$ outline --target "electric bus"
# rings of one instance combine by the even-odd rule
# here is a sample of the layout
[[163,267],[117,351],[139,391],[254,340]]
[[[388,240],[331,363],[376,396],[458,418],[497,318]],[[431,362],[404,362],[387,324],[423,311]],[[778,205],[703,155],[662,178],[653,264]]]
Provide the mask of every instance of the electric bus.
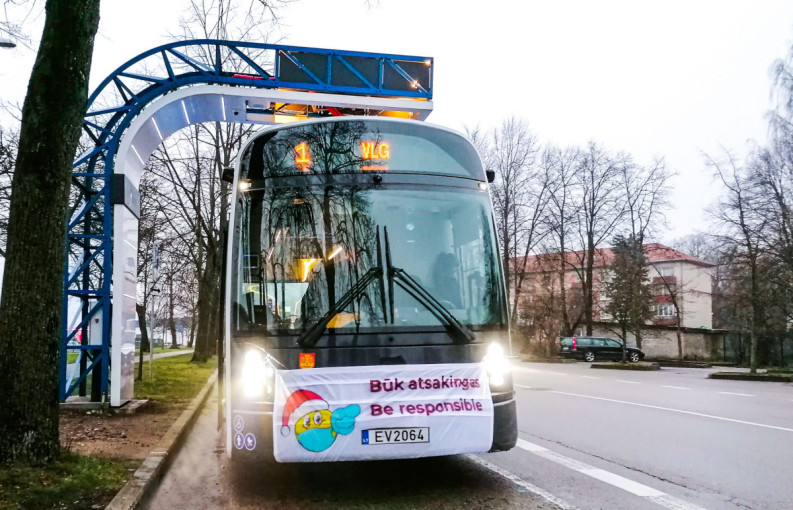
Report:
[[235,169],[225,269],[225,315],[222,374],[227,454],[234,458],[269,455],[281,462],[325,461],[415,457],[509,450],[517,441],[516,409],[508,358],[511,353],[505,289],[489,192],[490,180],[474,147],[463,135],[448,129],[410,120],[381,117],[342,116],[308,120],[261,129],[242,146]]

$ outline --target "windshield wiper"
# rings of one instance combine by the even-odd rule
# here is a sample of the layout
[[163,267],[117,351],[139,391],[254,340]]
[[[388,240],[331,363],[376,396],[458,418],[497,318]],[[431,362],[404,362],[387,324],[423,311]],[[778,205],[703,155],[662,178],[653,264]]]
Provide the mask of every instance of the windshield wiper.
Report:
[[298,344],[302,347],[312,347],[315,345],[330,322],[337,314],[342,312],[374,281],[378,279],[382,279],[383,269],[379,266],[369,269],[357,283],[351,288],[310,328],[305,331],[298,339]]
[[[441,303],[419,283],[403,269],[394,266],[392,262],[387,227],[384,226],[385,250],[388,284],[388,298],[391,323],[395,321],[394,304],[394,287],[395,283],[424,306],[445,326],[450,335],[456,343],[469,343],[475,340],[475,335],[468,327],[463,324]],[[336,315],[340,313],[365,291],[368,286],[375,280],[380,282],[381,305],[383,309],[383,316],[385,319],[385,297],[382,265],[378,265],[369,269],[354,286],[349,289],[314,325],[301,334],[297,342],[303,348],[315,346],[330,322]],[[377,260],[382,261],[380,238],[378,225],[377,232]]]
[[463,324],[441,303],[419,283],[403,269],[393,266],[391,256],[387,227],[384,228],[387,274],[389,289],[390,313],[392,324],[394,320],[394,295],[393,288],[394,282],[410,295],[426,307],[440,322],[444,324],[452,337],[457,343],[469,343],[475,340],[475,335],[468,327]]
[[340,313],[365,291],[368,286],[375,280],[380,281],[380,293],[383,316],[385,319],[385,304],[383,274],[383,269],[381,265],[381,251],[379,231],[379,225],[377,228],[377,255],[378,265],[369,269],[354,286],[349,289],[313,326],[302,333],[298,340],[298,344],[302,347],[314,347],[330,322],[336,315]]

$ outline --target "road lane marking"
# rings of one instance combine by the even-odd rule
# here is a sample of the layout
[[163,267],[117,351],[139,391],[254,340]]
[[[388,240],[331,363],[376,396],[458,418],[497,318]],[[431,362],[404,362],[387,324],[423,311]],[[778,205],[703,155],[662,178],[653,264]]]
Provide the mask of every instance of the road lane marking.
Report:
[[788,432],[793,432],[793,429],[789,428],[729,418],[690,411],[651,405],[593,396],[553,390],[549,390],[549,392],[559,394],[578,397],[611,402],[648,408],[673,412],[708,418],[718,420],[748,425]]
[[479,457],[472,454],[467,454],[466,457],[476,463],[494,472],[511,481],[518,486],[538,496],[555,505],[562,510],[577,510],[577,508],[552,494],[526,481],[514,474]]
[[650,501],[671,510],[691,510],[694,508],[701,508],[673,497],[665,494],[664,495],[655,497],[652,496],[645,498]]
[[517,438],[517,446],[528,451],[534,452],[547,451],[548,449],[536,444],[527,441],[520,438]]
[[635,381],[621,380],[616,380],[616,382],[630,384],[642,384],[640,383]]
[[749,397],[755,397],[755,395],[742,393],[730,392],[719,392],[717,393],[728,395],[740,396]]
[[545,372],[548,374],[563,376],[567,376],[568,375],[567,373],[557,372]]
[[514,383],[513,382],[513,386],[518,388],[527,389],[531,389],[531,387],[530,386],[522,385]]
[[593,379],[600,379],[599,377],[591,376],[581,376],[582,378]]
[[675,386],[667,385],[661,385],[661,387],[665,388],[683,390],[690,390],[690,388],[684,387]]
[[630,493],[671,510],[705,510],[696,505],[676,498],[661,491],[605,470],[591,466],[585,463],[565,456],[538,445],[518,438],[517,446],[522,449],[578,472]]
[[583,473],[592,468],[592,466],[555,452],[549,450],[542,452],[532,452],[537,455],[546,459],[554,462],[574,471]]
[[582,473],[624,490],[640,497],[655,497],[665,495],[663,492],[615,474],[598,468],[593,468],[582,472]]

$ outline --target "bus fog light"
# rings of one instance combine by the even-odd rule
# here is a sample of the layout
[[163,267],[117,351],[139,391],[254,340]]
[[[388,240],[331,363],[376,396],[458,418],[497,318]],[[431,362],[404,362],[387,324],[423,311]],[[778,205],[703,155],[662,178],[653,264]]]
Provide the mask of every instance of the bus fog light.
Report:
[[497,343],[491,343],[488,347],[487,353],[483,359],[483,362],[487,371],[491,386],[499,386],[504,384],[506,376],[511,369],[509,361],[505,354],[502,346]]
[[242,392],[247,397],[252,398],[261,396],[265,388],[268,373],[272,374],[272,368],[269,364],[265,363],[262,353],[255,349],[251,349],[246,352],[243,363],[241,374]]

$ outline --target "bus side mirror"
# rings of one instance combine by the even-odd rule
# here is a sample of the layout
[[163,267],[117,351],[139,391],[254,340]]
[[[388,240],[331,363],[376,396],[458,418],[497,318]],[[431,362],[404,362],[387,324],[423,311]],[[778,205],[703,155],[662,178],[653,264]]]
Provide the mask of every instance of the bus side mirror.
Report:
[[233,167],[229,166],[225,167],[224,167],[221,178],[223,182],[233,183],[234,177],[234,171]]
[[485,171],[487,179],[487,182],[490,183],[494,182],[496,174],[494,170],[489,170]]

